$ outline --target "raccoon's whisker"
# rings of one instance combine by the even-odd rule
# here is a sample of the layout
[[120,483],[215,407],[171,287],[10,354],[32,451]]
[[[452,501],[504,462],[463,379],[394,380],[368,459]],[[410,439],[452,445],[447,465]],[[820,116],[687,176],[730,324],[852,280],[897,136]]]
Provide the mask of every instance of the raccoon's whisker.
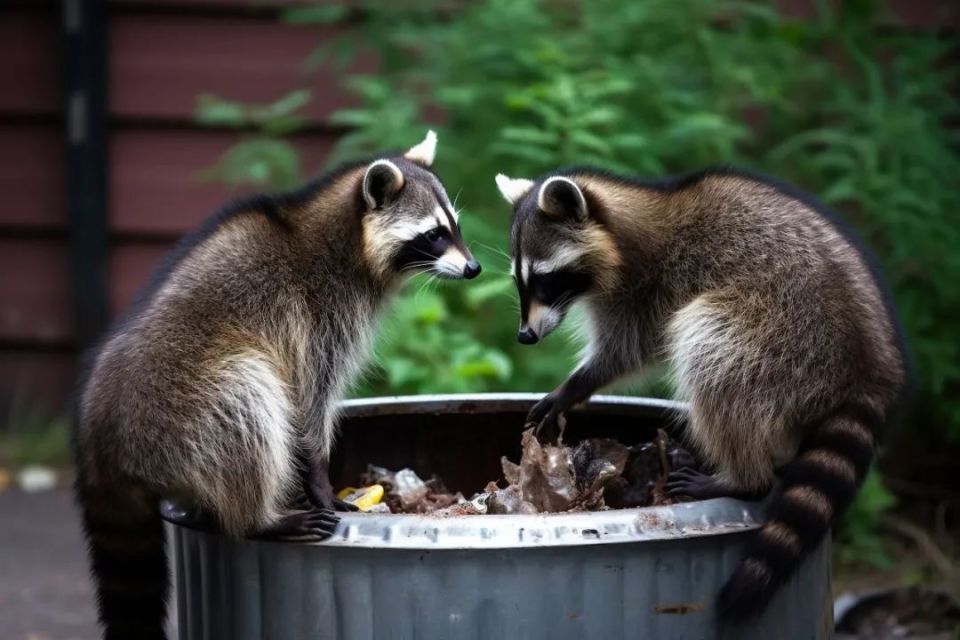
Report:
[[573,296],[572,292],[567,291],[558,298],[551,306],[555,308],[562,308]]
[[422,297],[429,286],[432,277],[427,271],[424,278],[420,282],[414,294],[415,303],[419,305]]
[[406,271],[415,270],[427,267],[430,267],[433,263],[432,259],[431,261],[416,261],[409,264],[401,268],[400,271]]

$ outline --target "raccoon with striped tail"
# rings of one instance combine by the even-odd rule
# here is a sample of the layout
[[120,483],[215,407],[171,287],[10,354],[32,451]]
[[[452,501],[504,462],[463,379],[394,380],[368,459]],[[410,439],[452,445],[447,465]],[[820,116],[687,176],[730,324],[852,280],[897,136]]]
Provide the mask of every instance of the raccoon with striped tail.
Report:
[[218,213],[180,244],[130,313],[98,349],[80,393],[74,446],[78,473],[76,489],[89,546],[105,639],[163,639],[169,583],[158,502],[170,498],[210,516],[227,535],[319,540],[330,536],[338,519],[326,464],[335,438],[335,406],[366,357],[378,316],[407,273],[428,272],[441,278],[472,278],[481,271],[461,237],[457,213],[431,167],[437,141],[433,132],[406,154],[347,165],[290,194],[248,198]]
[[659,360],[669,364],[680,395],[690,406],[685,435],[714,473],[709,475],[679,469],[670,476],[669,492],[701,499],[723,496],[764,496],[780,480],[767,522],[718,597],[719,613],[729,619],[743,619],[762,610],[852,499],[870,463],[878,428],[887,420],[905,385],[907,362],[895,314],[876,269],[846,229],[814,198],[773,180],[730,169],[709,170],[685,177],[647,182],[583,168],[555,172],[532,181],[497,175],[499,191],[514,208],[511,235],[512,268],[521,304],[520,342],[533,345],[555,329],[576,300],[584,303],[587,345],[583,360],[566,381],[531,409],[528,420],[543,439],[556,436],[558,416],[603,386]]

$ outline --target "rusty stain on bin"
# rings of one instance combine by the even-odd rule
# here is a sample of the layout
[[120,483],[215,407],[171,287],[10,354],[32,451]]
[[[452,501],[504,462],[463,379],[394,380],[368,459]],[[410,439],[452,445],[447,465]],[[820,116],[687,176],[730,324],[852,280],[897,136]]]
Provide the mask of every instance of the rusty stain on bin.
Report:
[[[177,614],[181,640],[380,640],[590,639],[665,638],[672,640],[818,640],[833,637],[829,587],[829,542],[814,551],[761,617],[741,627],[721,628],[714,613],[713,597],[736,566],[751,533],[763,520],[763,504],[721,499],[668,506],[586,513],[433,517],[424,515],[344,514],[333,539],[320,544],[280,543],[229,539],[194,527],[186,516],[167,504],[164,515],[172,526],[177,592]],[[417,428],[436,423],[447,428],[470,415],[488,416],[505,430],[541,396],[532,393],[365,399],[343,403],[342,434],[364,441],[365,420],[389,421],[391,433],[401,433],[406,419],[415,415]],[[684,405],[667,401],[619,397],[596,397],[580,410],[586,415],[654,428],[670,420]],[[463,456],[462,463],[473,462],[476,456]]]
[[692,603],[683,603],[667,605],[654,605],[654,611],[659,614],[669,614],[684,615],[695,612],[701,611],[705,606],[705,604],[701,602],[696,602]]

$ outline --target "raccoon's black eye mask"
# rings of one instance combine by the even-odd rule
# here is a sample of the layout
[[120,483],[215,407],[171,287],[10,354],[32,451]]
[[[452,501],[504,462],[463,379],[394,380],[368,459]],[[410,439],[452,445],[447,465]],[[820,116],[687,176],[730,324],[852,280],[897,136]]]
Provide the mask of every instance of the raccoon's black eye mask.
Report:
[[588,290],[592,283],[592,277],[588,272],[575,269],[562,269],[554,272],[539,274],[531,274],[527,288],[527,293],[530,298],[548,306],[553,306],[561,302],[567,304]]
[[445,253],[452,243],[453,239],[448,229],[438,225],[412,239],[404,244],[396,256],[394,263],[395,269],[402,270],[416,264],[429,260],[435,260]]

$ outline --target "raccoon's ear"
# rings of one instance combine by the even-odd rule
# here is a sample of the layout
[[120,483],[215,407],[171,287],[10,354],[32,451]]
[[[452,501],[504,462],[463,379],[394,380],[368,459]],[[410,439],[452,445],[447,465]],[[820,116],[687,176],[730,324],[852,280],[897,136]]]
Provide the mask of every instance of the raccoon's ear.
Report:
[[367,169],[363,179],[362,188],[363,197],[370,209],[375,209],[382,206],[399,192],[404,184],[404,176],[398,167],[391,161],[383,159],[371,163]]
[[426,135],[424,140],[407,151],[404,155],[405,158],[418,163],[426,167],[430,167],[433,163],[436,155],[437,135],[433,130],[429,130]]
[[547,214],[560,218],[572,218],[579,221],[585,220],[588,215],[586,199],[578,185],[568,178],[560,176],[548,178],[542,185],[538,195],[538,207]]
[[503,196],[509,204],[514,205],[525,195],[529,192],[533,185],[533,181],[526,179],[514,179],[502,174],[496,174],[495,181],[498,188]]

